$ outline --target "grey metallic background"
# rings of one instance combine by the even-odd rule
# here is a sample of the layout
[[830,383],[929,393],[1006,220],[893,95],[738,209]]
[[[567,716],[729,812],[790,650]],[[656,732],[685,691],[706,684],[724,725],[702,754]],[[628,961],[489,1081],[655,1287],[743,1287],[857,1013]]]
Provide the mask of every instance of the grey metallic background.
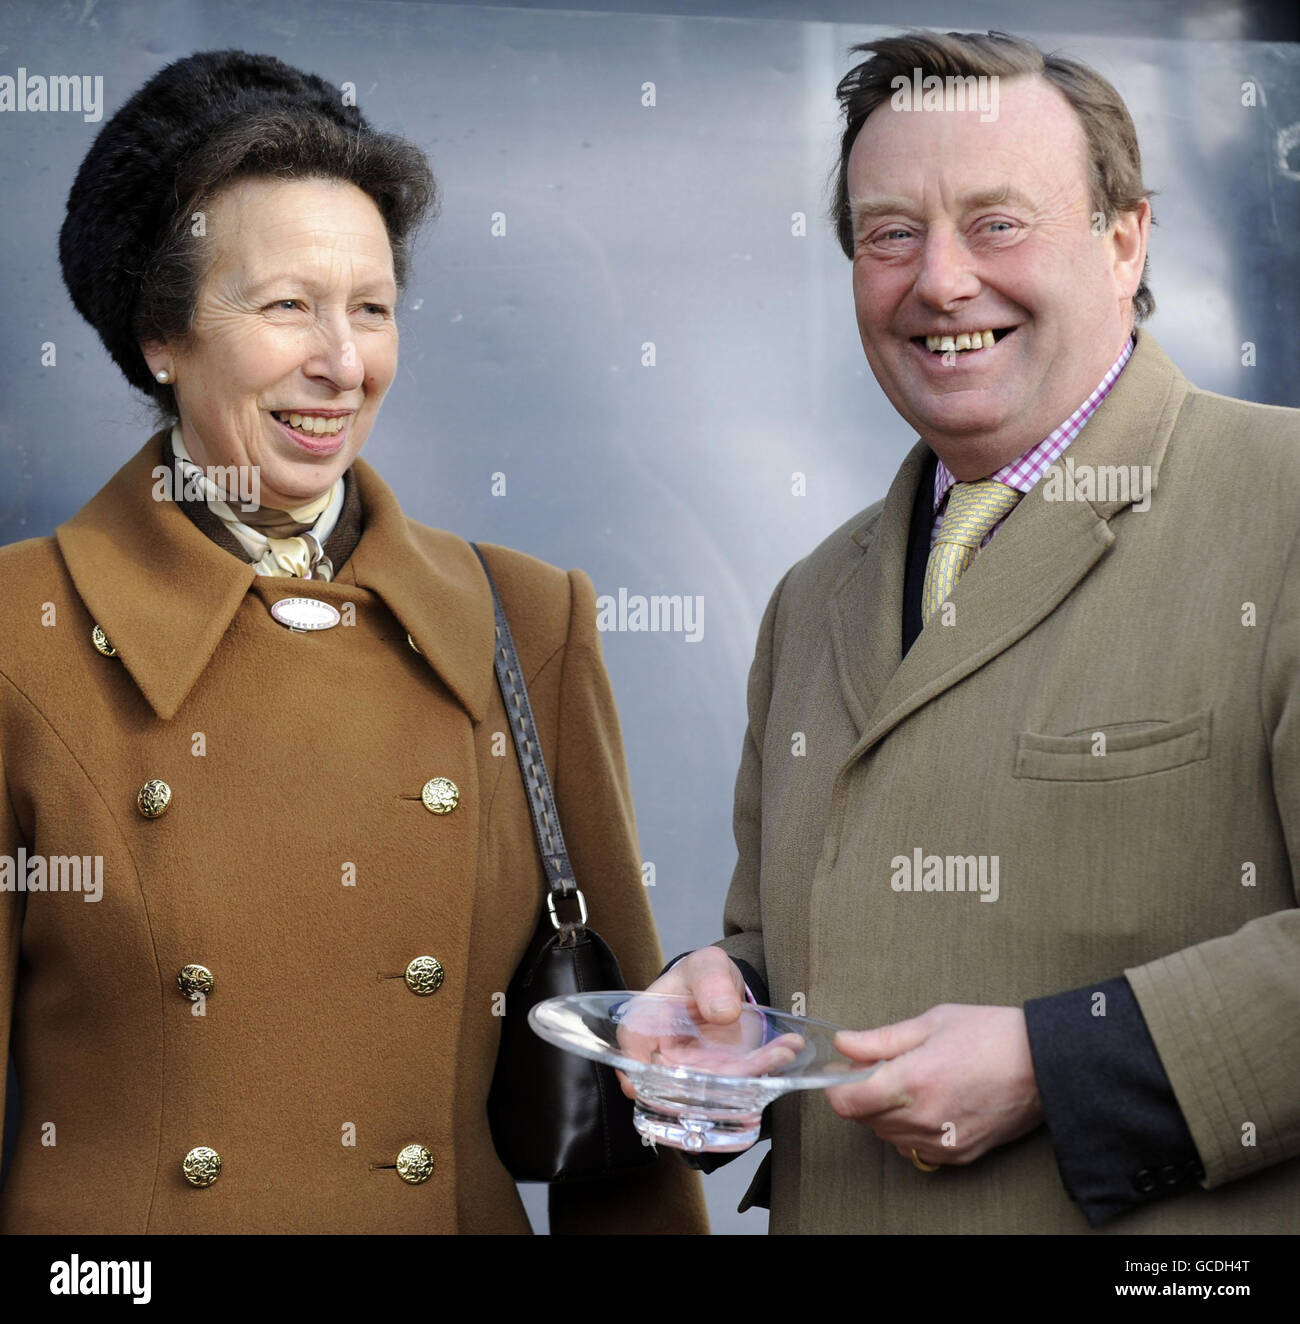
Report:
[[[745,724],[745,680],[760,613],[780,574],[852,513],[881,497],[913,438],[869,375],[854,325],[848,265],[823,218],[837,131],[833,85],[850,66],[847,47],[910,23],[965,30],[1001,26],[1090,61],[1117,85],[1134,113],[1158,221],[1151,244],[1155,336],[1193,382],[1223,393],[1276,404],[1300,405],[1295,334],[1300,303],[1300,49],[1294,5],[1129,2],[1016,4],[738,3],[464,6],[350,0],[148,4],[5,4],[0,73],[103,74],[106,118],[161,65],[198,50],[234,46],[272,54],[336,82],[353,81],[370,122],[409,135],[429,152],[444,191],[443,215],[420,246],[401,318],[401,369],[365,451],[415,519],[589,571],[598,591],[703,595],[703,641],[662,634],[605,634],[605,654],[621,713],[644,857],[657,867],[651,898],[668,956],[715,939],[734,858],[729,802]],[[71,178],[99,126],[67,114],[0,115],[0,353],[0,543],[48,533],[81,506],[146,439],[149,417],[71,306],[58,274],[57,235]],[[754,1152],[706,1179],[715,1231],[763,1232],[766,1213],[734,1211],[760,1155]],[[523,1188],[533,1225],[545,1228],[543,1188]],[[1244,80],[1262,89],[1256,109],[1240,105]],[[808,237],[791,237],[792,212],[808,215]],[[1241,342],[1257,344],[1258,366],[1241,367]],[[58,367],[40,367],[40,345],[57,345]],[[656,342],[658,366],[641,367],[642,342]],[[490,496],[492,472],[507,474],[508,496]],[[507,237],[491,237],[491,213],[506,213]],[[641,106],[643,82],[656,83],[657,106]],[[791,495],[793,472],[806,473],[807,496]]]

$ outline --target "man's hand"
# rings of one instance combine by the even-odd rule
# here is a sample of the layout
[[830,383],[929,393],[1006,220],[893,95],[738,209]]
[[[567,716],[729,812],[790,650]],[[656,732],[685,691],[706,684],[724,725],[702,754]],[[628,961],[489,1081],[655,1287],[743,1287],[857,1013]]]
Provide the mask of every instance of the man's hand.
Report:
[[1034,1074],[1024,1014],[1021,1008],[942,1004],[913,1019],[870,1030],[838,1032],[835,1045],[845,1055],[864,1063],[883,1061],[884,1065],[867,1080],[829,1088],[825,1093],[838,1116],[861,1122],[908,1158],[914,1148],[922,1161],[933,1164],[966,1164],[1038,1127],[1044,1116]]
[[[739,1019],[741,1006],[746,1002],[744,981],[737,966],[722,948],[711,946],[692,951],[647,988],[646,993],[688,996],[695,1001],[701,1021],[727,1026]],[[656,1046],[637,1041],[637,1036],[620,1034],[629,1054],[648,1061]],[[625,1096],[634,1097],[634,1089],[621,1070],[617,1074]]]

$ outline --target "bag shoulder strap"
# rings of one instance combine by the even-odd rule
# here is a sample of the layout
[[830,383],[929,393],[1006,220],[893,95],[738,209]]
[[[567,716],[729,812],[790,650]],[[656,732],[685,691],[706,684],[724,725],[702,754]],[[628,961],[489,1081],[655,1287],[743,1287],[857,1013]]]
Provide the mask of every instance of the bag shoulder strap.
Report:
[[[588,921],[585,899],[577,886],[562,833],[551,784],[522,671],[506,614],[484,555],[477,544],[470,543],[484,570],[493,599],[495,629],[494,668],[504,703],[547,882],[547,904],[553,926],[560,930],[564,924],[581,927]],[[577,901],[578,919],[563,921],[556,912],[557,901]]]

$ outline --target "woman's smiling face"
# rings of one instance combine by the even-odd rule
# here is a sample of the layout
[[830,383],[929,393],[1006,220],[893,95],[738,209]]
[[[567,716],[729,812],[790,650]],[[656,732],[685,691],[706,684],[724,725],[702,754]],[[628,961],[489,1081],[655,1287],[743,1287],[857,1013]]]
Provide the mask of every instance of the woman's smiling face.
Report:
[[286,180],[251,178],[237,181],[218,196],[204,217],[211,259],[198,293],[191,335],[184,341],[142,346],[151,371],[171,373],[184,444],[200,466],[250,466],[257,478],[260,504],[283,509],[309,502],[328,491],[362,449],[397,366],[396,287],[391,248],[382,216],[371,198],[351,183],[324,179]]

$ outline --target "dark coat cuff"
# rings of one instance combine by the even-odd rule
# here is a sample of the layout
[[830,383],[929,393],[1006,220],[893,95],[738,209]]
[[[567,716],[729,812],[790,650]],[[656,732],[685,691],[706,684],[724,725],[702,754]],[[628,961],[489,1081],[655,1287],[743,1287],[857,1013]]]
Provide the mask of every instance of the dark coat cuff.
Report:
[[1037,1083],[1062,1182],[1093,1228],[1123,1211],[1187,1189],[1204,1176],[1204,1170],[1186,1123],[1128,980],[1121,975],[1101,983],[1026,1002],[1024,1012]]

